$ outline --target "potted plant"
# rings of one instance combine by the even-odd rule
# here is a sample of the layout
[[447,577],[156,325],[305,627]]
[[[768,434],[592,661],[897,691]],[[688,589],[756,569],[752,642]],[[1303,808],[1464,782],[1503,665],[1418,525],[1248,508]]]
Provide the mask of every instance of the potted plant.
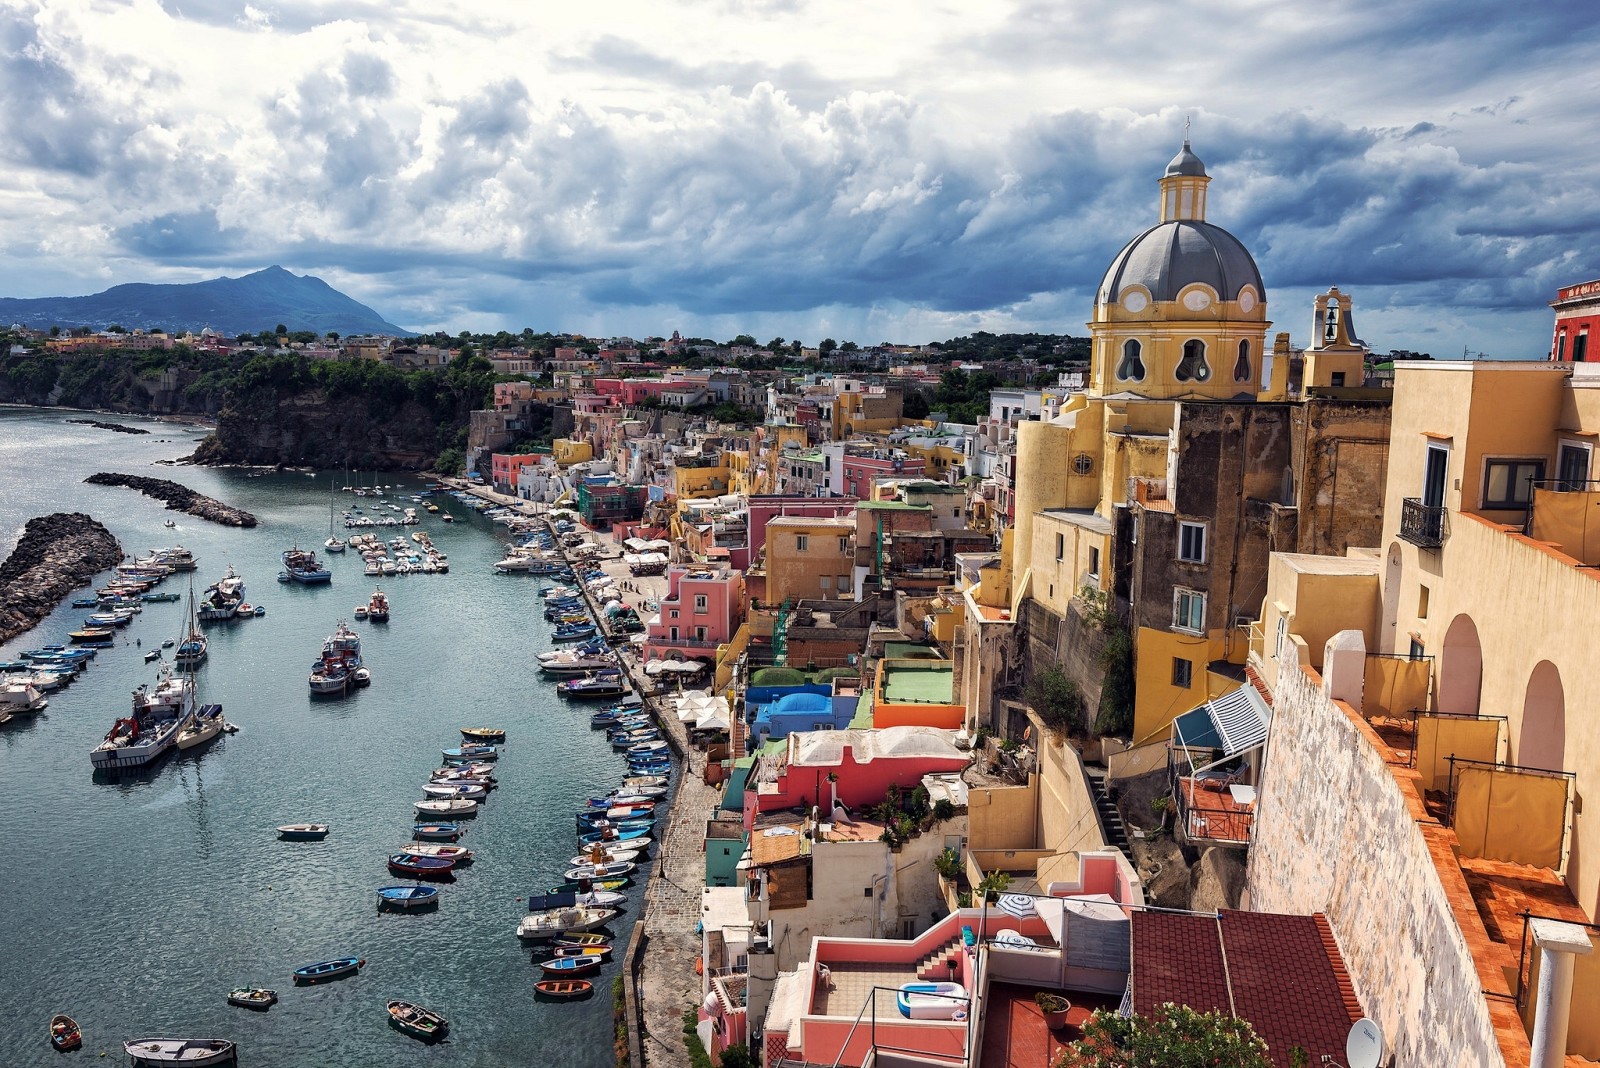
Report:
[[1044,1015],[1047,1027],[1053,1030],[1062,1028],[1066,1025],[1070,1004],[1068,999],[1058,994],[1041,991],[1035,994],[1034,999]]

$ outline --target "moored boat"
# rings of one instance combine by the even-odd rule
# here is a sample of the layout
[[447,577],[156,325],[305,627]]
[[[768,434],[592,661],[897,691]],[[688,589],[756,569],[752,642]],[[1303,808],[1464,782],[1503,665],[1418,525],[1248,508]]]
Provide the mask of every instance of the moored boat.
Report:
[[327,583],[331,582],[331,573],[319,563],[314,550],[302,550],[297,546],[283,552],[281,557],[288,580],[308,585]]
[[448,799],[433,799],[415,802],[414,807],[418,813],[431,817],[462,817],[475,815],[478,808],[478,801],[456,798]]
[[253,988],[243,987],[230,990],[227,996],[228,1004],[263,1011],[269,1008],[278,1001],[278,997],[275,991],[267,988]]
[[133,1065],[181,1065],[185,1068],[196,1068],[237,1062],[237,1048],[231,1040],[221,1039],[143,1038],[124,1042],[123,1047]]
[[613,951],[613,943],[607,942],[602,944],[591,946],[573,946],[553,945],[550,951],[553,958],[594,958],[604,961],[609,960]]
[[356,958],[342,958],[305,966],[294,971],[293,976],[296,983],[311,985],[320,982],[355,974],[366,964],[365,960]]
[[440,1040],[448,1033],[449,1023],[442,1015],[412,1003],[392,999],[386,1004],[391,1025],[409,1036],[430,1042]]
[[590,981],[579,979],[548,979],[534,983],[536,993],[549,998],[568,1000],[586,997],[593,993],[593,985]]
[[612,939],[606,935],[589,931],[567,930],[555,935],[554,944],[558,946],[594,946],[611,943]]
[[329,825],[318,823],[305,823],[279,826],[276,829],[281,840],[290,841],[320,841],[326,838],[329,833]]
[[80,1048],[82,1044],[82,1036],[78,1024],[71,1016],[64,1014],[57,1014],[51,1018],[49,1037],[52,1047],[61,1052],[67,1052]]
[[469,743],[490,744],[496,744],[503,743],[506,738],[506,729],[481,727],[471,727],[469,728],[459,728],[464,740]]
[[437,905],[440,891],[435,887],[427,886],[395,886],[378,888],[376,892],[379,907],[401,911],[411,911]]
[[538,963],[541,970],[547,977],[560,978],[588,975],[598,971],[602,965],[602,960],[597,956],[578,956],[576,957],[557,957]]
[[519,922],[517,933],[519,938],[530,940],[546,939],[567,931],[586,932],[604,925],[618,914],[617,910],[580,905],[554,909],[530,913]]
[[476,744],[449,748],[442,750],[443,759],[450,762],[477,761],[493,761],[498,759],[498,749],[492,745]]
[[91,763],[97,770],[123,770],[145,766],[162,756],[174,746],[177,736],[193,719],[196,709],[196,688],[193,676],[175,676],[164,666],[154,691],[142,686],[134,692],[132,715],[117,720],[102,742],[91,751]]
[[369,599],[367,606],[367,617],[370,622],[387,622],[390,616],[390,607],[387,597],[380,589],[376,589]]
[[402,851],[414,855],[450,859],[459,867],[470,864],[474,858],[473,852],[465,847],[457,845],[432,842],[414,841],[402,847]]
[[226,726],[222,706],[218,704],[208,704],[200,707],[188,726],[179,732],[176,738],[176,745],[179,750],[186,750],[206,744],[221,734]]
[[465,829],[460,825],[452,822],[416,823],[412,829],[413,838],[432,841],[455,842],[465,833]]
[[483,800],[487,795],[487,788],[476,783],[454,782],[429,782],[422,787],[423,793],[429,798],[463,798],[473,800]]
[[387,862],[389,869],[396,874],[408,875],[417,878],[435,878],[450,875],[455,865],[455,861],[449,858],[425,856],[408,853],[396,853],[389,855]]

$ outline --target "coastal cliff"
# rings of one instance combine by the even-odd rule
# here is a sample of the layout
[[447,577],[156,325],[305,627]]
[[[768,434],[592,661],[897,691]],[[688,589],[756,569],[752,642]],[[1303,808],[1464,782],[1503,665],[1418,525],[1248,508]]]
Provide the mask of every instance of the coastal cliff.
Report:
[[93,576],[116,565],[125,555],[113,535],[91,516],[80,513],[58,513],[30,519],[14,551],[0,566],[0,643],[32,628],[50,613],[67,593],[89,581]]
[[135,489],[147,496],[166,502],[168,508],[224,525],[248,528],[258,525],[256,517],[249,512],[229,506],[180,484],[165,480],[107,472],[100,472],[86,478],[84,482],[95,485],[122,486]]

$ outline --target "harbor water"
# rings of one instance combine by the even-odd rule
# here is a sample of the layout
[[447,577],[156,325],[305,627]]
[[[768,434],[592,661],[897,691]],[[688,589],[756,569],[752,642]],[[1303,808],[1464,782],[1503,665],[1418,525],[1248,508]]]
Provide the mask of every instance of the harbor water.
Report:
[[[0,725],[0,765],[14,826],[0,965],[0,1065],[59,1065],[46,1039],[51,1014],[67,1012],[82,1026],[85,1056],[122,1057],[122,1041],[145,1036],[232,1038],[242,1064],[283,1068],[598,1066],[614,1064],[611,986],[620,964],[606,964],[588,1001],[549,1003],[534,997],[540,955],[514,935],[527,896],[560,882],[576,851],[574,811],[584,798],[615,786],[625,772],[600,732],[588,729],[588,706],[565,704],[530,664],[550,644],[532,579],[493,574],[506,535],[448,495],[431,498],[460,521],[449,525],[426,513],[420,528],[374,528],[385,540],[421,528],[449,555],[450,573],[382,579],[393,613],[387,625],[351,619],[376,586],[353,551],[327,557],[331,586],[280,585],[280,553],[296,544],[319,551],[328,533],[330,486],[358,478],[338,472],[264,474],[155,465],[193,451],[198,431],[119,415],[99,417],[153,431],[138,437],[66,422],[83,413],[0,408],[0,557],[12,549],[27,518],[59,511],[88,513],[106,525],[131,555],[178,543],[197,555],[196,594],[233,565],[265,616],[209,625],[210,656],[198,673],[200,701],[220,703],[241,731],[134,776],[97,782],[88,754],[129,706],[133,689],[158,677],[141,655],[180,635],[184,603],[150,604],[44,712]],[[495,790],[461,841],[477,859],[442,887],[438,909],[422,914],[379,913],[373,890],[408,881],[388,873],[384,858],[408,841],[421,786],[466,725],[508,729]],[[256,529],[230,529],[174,512],[130,489],[84,485],[83,478],[100,470],[172,479],[258,516]],[[373,684],[342,699],[312,699],[306,681],[311,662],[341,617],[359,631]],[[450,1018],[448,1040],[426,1047],[387,1026],[386,1000],[414,1000]],[[0,661],[66,637],[87,612],[63,605],[37,628],[0,647]],[[348,955],[368,961],[358,977],[296,989],[293,968]],[[226,1005],[226,991],[239,985],[276,988],[281,1002],[264,1014]],[[275,825],[307,821],[329,822],[333,831],[323,843],[279,842]],[[610,925],[621,953],[639,911],[639,878],[625,913]],[[361,481],[395,484],[386,501],[422,488],[415,476],[365,473]],[[333,494],[338,511],[359,503],[371,515],[377,499]],[[159,590],[187,594],[188,576],[174,575]]]

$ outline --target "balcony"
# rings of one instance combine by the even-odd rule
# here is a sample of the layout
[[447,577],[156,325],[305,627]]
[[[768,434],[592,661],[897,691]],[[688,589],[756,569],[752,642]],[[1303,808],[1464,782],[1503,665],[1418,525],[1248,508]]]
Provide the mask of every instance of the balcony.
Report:
[[1444,507],[1424,505],[1417,497],[1403,499],[1399,537],[1419,547],[1431,549],[1439,548],[1448,533],[1448,519]]

